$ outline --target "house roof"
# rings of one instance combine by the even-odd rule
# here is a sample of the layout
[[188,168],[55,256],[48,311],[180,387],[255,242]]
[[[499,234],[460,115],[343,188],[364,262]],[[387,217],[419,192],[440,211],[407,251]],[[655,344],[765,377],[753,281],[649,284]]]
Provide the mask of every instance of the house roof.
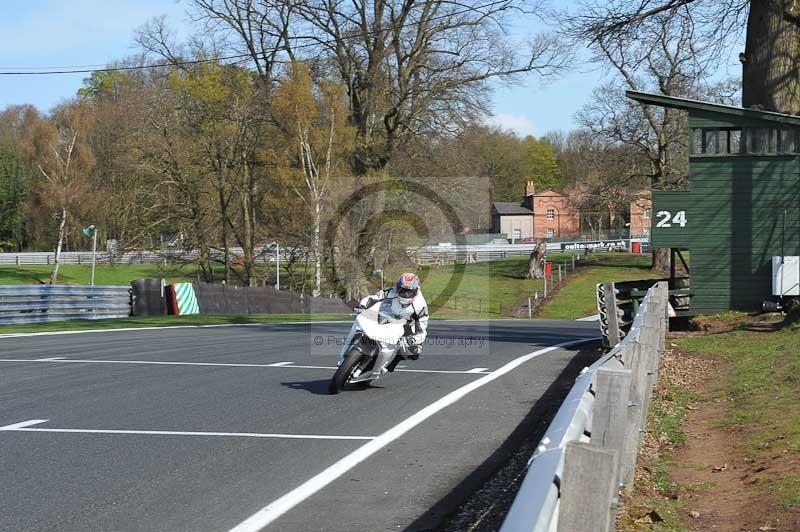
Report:
[[750,119],[767,120],[790,125],[800,125],[800,116],[791,115],[780,113],[707,102],[696,100],[635,91],[627,91],[626,96],[641,103],[692,111],[701,111],[710,112]]
[[530,215],[534,214],[533,211],[523,206],[517,202],[494,202],[493,205],[495,211],[500,215]]
[[533,195],[535,196],[564,196],[564,194],[551,190],[543,190],[545,191],[538,192]]

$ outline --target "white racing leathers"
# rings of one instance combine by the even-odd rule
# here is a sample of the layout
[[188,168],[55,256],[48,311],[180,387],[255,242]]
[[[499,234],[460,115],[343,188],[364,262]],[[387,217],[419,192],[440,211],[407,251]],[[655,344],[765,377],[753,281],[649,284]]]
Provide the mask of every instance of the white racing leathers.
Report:
[[[427,304],[420,289],[410,305],[404,307],[400,305],[397,296],[396,289],[393,287],[379,291],[377,294],[363,298],[360,302],[360,307],[365,308],[370,307],[380,301],[390,300],[392,312],[396,317],[406,319],[406,333],[404,337],[409,345],[415,345],[422,346],[426,339],[429,316]],[[339,361],[341,363],[350,346],[351,341],[358,329],[355,322],[340,352]]]

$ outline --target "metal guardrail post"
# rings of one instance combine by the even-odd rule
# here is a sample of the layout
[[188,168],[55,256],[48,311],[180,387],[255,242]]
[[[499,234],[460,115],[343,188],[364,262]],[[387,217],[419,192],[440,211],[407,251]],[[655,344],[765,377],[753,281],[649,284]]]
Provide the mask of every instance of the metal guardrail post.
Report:
[[563,477],[561,483],[561,498],[558,522],[558,532],[609,532],[614,529],[609,526],[612,522],[612,500],[617,491],[613,480],[616,475],[618,454],[616,450],[602,448],[579,442],[570,442],[566,445]]

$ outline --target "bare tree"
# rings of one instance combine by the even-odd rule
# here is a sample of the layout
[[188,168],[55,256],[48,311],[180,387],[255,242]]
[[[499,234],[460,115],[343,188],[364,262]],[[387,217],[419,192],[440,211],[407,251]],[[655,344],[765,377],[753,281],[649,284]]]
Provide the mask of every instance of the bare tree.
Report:
[[[639,22],[638,31],[620,32],[605,36],[601,33],[592,35],[593,60],[612,67],[615,82],[608,83],[595,90],[592,102],[583,108],[577,117],[581,125],[608,142],[623,144],[637,148],[649,161],[649,176],[654,189],[673,188],[685,182],[688,169],[686,118],[680,111],[668,108],[644,107],[627,100],[616,84],[621,81],[629,90],[652,91],[675,96],[695,96],[699,93],[708,65],[709,48],[700,46],[695,36],[696,27],[691,17],[670,17],[665,14],[655,14]],[[669,254],[667,249],[656,249],[653,255],[653,269],[663,270],[669,267]],[[572,31],[577,32],[582,23],[572,18]]]
[[[335,73],[346,89],[349,102],[348,119],[358,132],[359,146],[351,165],[358,176],[386,166],[399,145],[416,133],[458,128],[469,118],[485,113],[490,79],[512,81],[521,74],[532,72],[548,77],[565,66],[568,55],[552,35],[535,35],[524,43],[514,42],[508,29],[512,18],[539,13],[544,1],[502,0],[487,3],[479,0],[320,0],[193,0],[195,21],[202,23],[216,50],[225,50],[227,56],[253,65],[267,90],[273,90],[281,62],[303,60]],[[138,41],[143,48],[177,64],[181,55],[162,19],[153,21],[140,31]]]
[[525,45],[513,42],[507,30],[510,18],[537,11],[542,3],[505,0],[488,3],[475,0],[426,0],[415,2],[404,0],[323,0],[319,2],[301,2],[298,6],[299,15],[310,25],[308,42],[316,45],[314,52],[331,60],[347,89],[350,105],[351,121],[357,130],[361,144],[354,162],[354,171],[358,174],[377,168],[383,168],[392,157],[398,145],[414,134],[452,129],[462,126],[468,118],[484,113],[489,79],[511,80],[517,75],[532,72],[550,76],[564,66],[566,57],[555,38],[542,35],[532,37]]
[[742,63],[742,105],[793,114],[800,114],[800,7],[796,0],[647,0],[636,2],[621,0],[583,0],[571,14],[573,35],[581,34],[595,43],[606,43],[626,39],[647,37],[645,30],[653,21],[674,21],[680,19],[689,21],[695,29],[690,45],[711,46],[711,60],[727,55],[733,43],[739,43],[742,32],[746,33],[745,48],[739,57]]

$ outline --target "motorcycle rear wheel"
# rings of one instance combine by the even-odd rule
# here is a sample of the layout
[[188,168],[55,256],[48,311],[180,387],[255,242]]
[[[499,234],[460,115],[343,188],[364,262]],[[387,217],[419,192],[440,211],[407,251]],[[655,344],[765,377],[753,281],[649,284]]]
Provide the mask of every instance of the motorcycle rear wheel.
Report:
[[355,385],[349,383],[349,381],[362,360],[366,355],[356,350],[351,350],[336,371],[329,385],[329,393],[332,395],[337,394],[341,391],[346,390]]

